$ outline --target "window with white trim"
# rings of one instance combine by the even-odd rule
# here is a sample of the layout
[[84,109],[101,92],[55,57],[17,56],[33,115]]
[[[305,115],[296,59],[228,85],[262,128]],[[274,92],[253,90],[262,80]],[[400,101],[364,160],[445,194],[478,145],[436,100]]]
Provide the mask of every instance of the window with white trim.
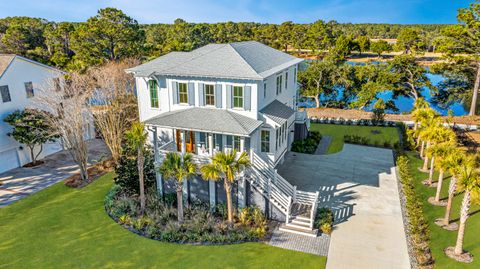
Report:
[[205,105],[209,105],[214,106],[215,104],[215,92],[214,85],[206,84],[204,88],[205,98]]
[[150,99],[151,107],[154,108],[158,108],[159,106],[158,96],[158,92],[157,81],[152,79],[148,81],[148,86],[150,94]]
[[261,130],[261,152],[270,152],[270,131],[268,130]]
[[5,86],[0,86],[0,92],[2,100],[3,103],[10,102],[11,100],[11,98],[9,90],[8,85],[3,85]]
[[30,80],[30,82],[26,82],[24,83],[25,87],[26,94],[27,98],[35,97],[34,96],[34,91],[33,84]]
[[188,88],[187,83],[178,83],[178,93],[179,103],[184,104],[188,104]]
[[277,95],[281,93],[282,91],[282,77],[281,75],[277,77],[276,80],[276,93]]
[[236,108],[243,108],[244,106],[244,90],[242,86],[234,86],[233,89],[233,107]]
[[240,151],[240,137],[238,136],[233,136],[233,147],[236,151]]
[[266,82],[264,82],[263,87],[263,94],[264,100],[266,98],[267,92],[267,86]]
[[289,88],[288,87],[288,70],[285,74],[285,89]]

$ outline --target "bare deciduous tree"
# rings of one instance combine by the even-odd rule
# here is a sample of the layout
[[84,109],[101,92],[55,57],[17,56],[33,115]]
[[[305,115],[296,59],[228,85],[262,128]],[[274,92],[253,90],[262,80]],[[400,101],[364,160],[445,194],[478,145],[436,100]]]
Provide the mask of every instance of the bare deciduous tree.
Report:
[[116,164],[122,153],[122,141],[125,131],[129,129],[132,122],[137,121],[138,116],[136,98],[133,91],[135,83],[134,78],[131,74],[127,74],[124,70],[133,66],[138,65],[138,60],[128,60],[119,62],[110,62],[102,66],[90,69],[87,73],[92,80],[95,86],[90,99],[89,108],[95,119],[95,125],[97,129],[101,134],[107,146],[111,152],[113,160]]
[[85,136],[87,131],[87,127],[92,121],[91,114],[87,106],[88,99],[91,93],[91,82],[85,74],[72,73],[63,77],[47,80],[38,90],[41,92],[36,96],[38,108],[52,114],[45,118],[49,123],[59,134],[64,147],[68,149],[75,163],[79,166],[81,178],[83,182],[88,182],[87,163],[88,154]]

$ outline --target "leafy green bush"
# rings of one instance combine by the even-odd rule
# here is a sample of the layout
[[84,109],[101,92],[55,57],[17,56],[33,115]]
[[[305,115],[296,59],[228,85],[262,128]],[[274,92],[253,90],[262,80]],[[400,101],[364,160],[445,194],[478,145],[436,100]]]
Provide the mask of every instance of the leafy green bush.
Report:
[[316,151],[318,144],[320,141],[322,137],[319,131],[310,131],[306,139],[302,140],[297,140],[292,143],[291,151],[302,153],[305,153],[312,154]]
[[332,229],[334,220],[334,216],[332,210],[329,208],[324,207],[317,210],[316,216],[315,220],[314,225],[324,233],[329,234],[330,234]]
[[[132,193],[139,193],[139,184],[137,162],[136,153],[131,152],[127,151],[125,154],[120,157],[119,162],[115,169],[116,176],[113,181],[123,189]],[[144,175],[145,189],[151,188],[155,186],[156,181],[156,177],[153,152],[149,149],[145,149],[145,155]]]
[[428,266],[434,263],[429,246],[429,233],[428,222],[424,215],[422,202],[416,194],[413,181],[413,177],[410,171],[408,158],[405,156],[401,156],[397,158],[397,164],[400,176],[400,181],[402,184],[402,191],[405,198],[405,206],[407,213],[408,221],[407,230],[410,237],[410,242],[414,249],[415,256],[419,265],[422,266]]
[[168,242],[191,243],[206,242],[220,244],[248,241],[257,241],[265,237],[267,230],[267,220],[261,210],[257,207],[249,207],[242,209],[238,215],[238,220],[233,225],[229,225],[226,220],[227,211],[225,204],[219,204],[215,213],[211,211],[208,204],[193,203],[185,209],[184,214],[185,220],[182,224],[177,222],[177,210],[172,205],[165,202],[158,198],[154,190],[150,189],[146,194],[148,203],[144,214],[140,216],[138,203],[138,195],[130,193],[124,190],[118,191],[118,187],[114,187],[107,195],[105,199],[105,207],[110,214],[117,222],[142,235],[150,238]]

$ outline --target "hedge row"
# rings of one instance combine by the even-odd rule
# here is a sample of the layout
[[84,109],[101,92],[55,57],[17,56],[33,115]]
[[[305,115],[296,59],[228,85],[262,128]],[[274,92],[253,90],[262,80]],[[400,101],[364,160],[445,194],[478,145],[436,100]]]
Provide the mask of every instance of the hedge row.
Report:
[[405,156],[400,156],[397,160],[397,164],[400,176],[400,181],[402,185],[403,194],[405,198],[405,206],[408,220],[407,229],[411,245],[413,249],[413,253],[420,268],[432,268],[433,264],[433,259],[429,245],[429,233],[428,222],[424,215],[422,202],[416,194],[414,187],[413,177],[410,171],[408,158]]

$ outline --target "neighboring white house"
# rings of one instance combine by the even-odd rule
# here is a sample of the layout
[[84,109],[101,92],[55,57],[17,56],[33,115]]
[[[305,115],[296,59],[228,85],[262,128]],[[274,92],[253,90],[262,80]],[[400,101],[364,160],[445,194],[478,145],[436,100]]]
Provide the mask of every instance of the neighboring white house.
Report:
[[[13,127],[3,121],[6,116],[17,110],[22,110],[27,107],[35,107],[34,100],[34,96],[39,93],[38,89],[46,80],[60,76],[63,72],[57,69],[29,59],[21,56],[8,54],[0,54],[0,173],[23,165],[32,161],[30,159],[29,149],[17,142],[14,138],[7,135]],[[61,144],[57,142],[50,142],[43,145],[43,150],[39,159],[63,149]]]
[[[276,172],[275,166],[283,160],[285,154],[290,148],[294,138],[306,138],[309,123],[305,112],[297,111],[296,102],[298,94],[297,80],[298,66],[303,60],[254,41],[225,44],[210,44],[189,52],[172,52],[149,62],[127,70],[135,75],[140,119],[149,131],[149,139],[155,150],[155,158],[159,163],[167,151],[190,152],[197,163],[206,163],[215,152],[235,149],[240,152],[248,151],[252,164],[251,170],[243,176],[239,183],[237,198],[239,206],[244,206],[248,203],[253,203],[263,207],[266,212],[275,209],[266,206],[262,199],[274,206],[277,211],[269,215],[286,221],[286,226],[296,226],[293,222],[300,207],[305,207],[310,214],[307,218],[301,216],[301,228],[295,227],[293,232],[301,230],[311,235],[318,197],[318,193],[303,192],[298,190]],[[184,181],[184,191],[190,192],[191,188],[198,188],[200,194],[207,192],[211,206],[215,206],[218,200],[215,182],[209,181],[208,191],[203,187],[201,182]],[[157,172],[157,186],[163,190],[161,175]],[[246,182],[248,180],[256,191],[252,190]]]

